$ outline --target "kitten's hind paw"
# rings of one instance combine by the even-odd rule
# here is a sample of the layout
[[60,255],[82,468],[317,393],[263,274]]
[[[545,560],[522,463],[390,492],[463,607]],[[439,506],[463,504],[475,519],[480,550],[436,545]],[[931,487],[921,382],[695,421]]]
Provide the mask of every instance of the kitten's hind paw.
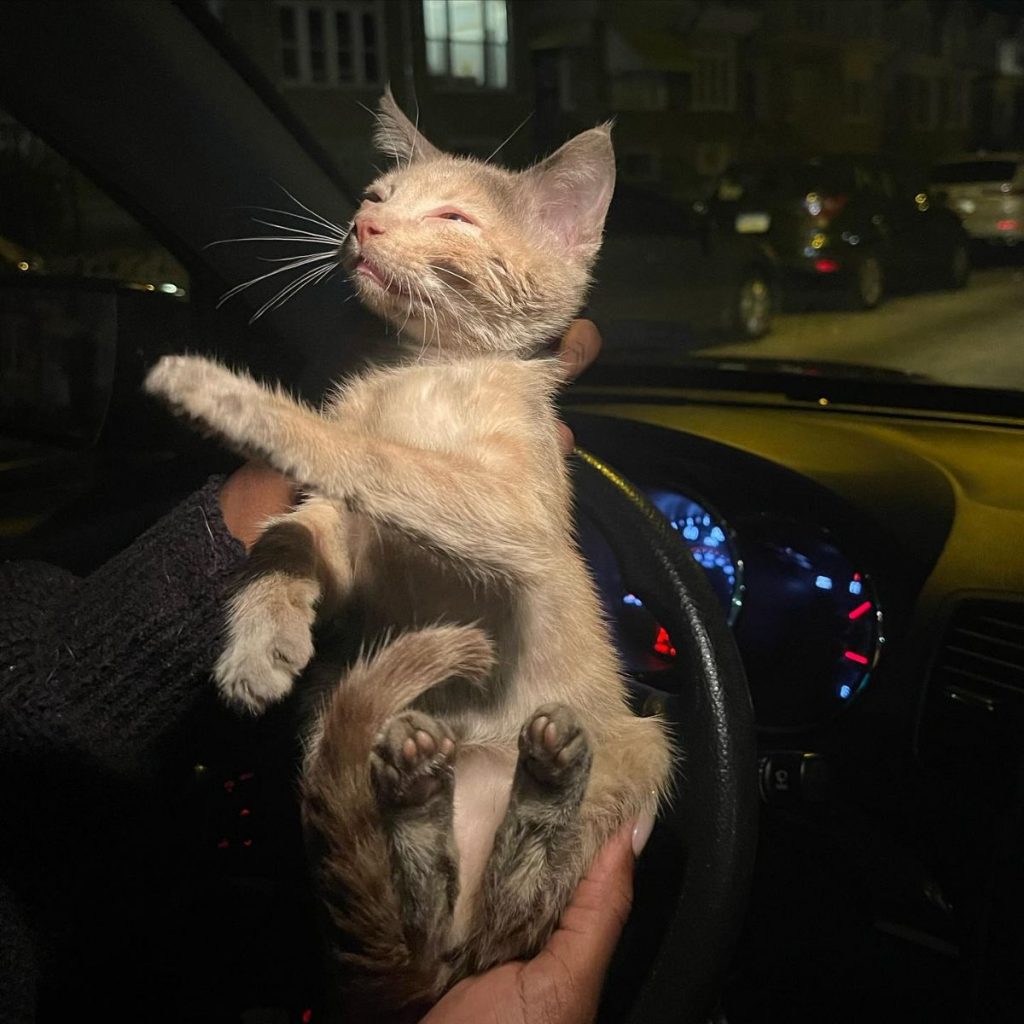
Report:
[[541,706],[524,726],[519,737],[520,764],[535,781],[547,787],[561,788],[581,777],[586,777],[591,761],[591,753],[588,739],[574,712],[565,704],[552,703]]
[[423,806],[444,790],[451,790],[453,783],[453,763],[456,747],[454,736],[445,724],[422,712],[409,710],[394,716],[387,722],[376,741],[370,759],[371,773],[381,802],[394,806]]
[[313,581],[290,579],[285,582],[275,574],[259,578],[243,589],[233,601],[229,622],[228,642],[215,667],[214,673],[221,695],[228,704],[257,715],[290,693],[294,680],[306,667],[314,653],[312,634],[318,588]]

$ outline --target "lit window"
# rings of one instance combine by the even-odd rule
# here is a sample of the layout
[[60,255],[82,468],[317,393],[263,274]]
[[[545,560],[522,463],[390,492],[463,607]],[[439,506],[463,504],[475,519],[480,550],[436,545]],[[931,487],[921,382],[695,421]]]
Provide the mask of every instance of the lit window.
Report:
[[430,75],[453,82],[500,89],[508,87],[508,20],[505,0],[423,0],[423,10],[427,68]]
[[381,12],[378,0],[278,0],[277,5],[280,59],[282,76],[290,84],[326,86],[371,86],[380,84],[383,66]]

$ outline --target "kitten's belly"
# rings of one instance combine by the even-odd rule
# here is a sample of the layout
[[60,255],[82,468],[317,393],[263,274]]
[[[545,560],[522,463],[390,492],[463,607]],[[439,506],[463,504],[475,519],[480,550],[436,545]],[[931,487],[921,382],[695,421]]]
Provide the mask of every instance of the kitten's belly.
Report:
[[365,569],[356,568],[355,586],[358,600],[366,610],[370,630],[398,630],[434,624],[440,622],[477,623],[495,638],[506,635],[515,617],[510,594],[472,577],[466,569],[428,550],[401,534],[383,527],[364,526],[362,548],[359,561]]
[[456,903],[453,924],[453,945],[465,939],[466,928],[472,916],[473,900],[480,886],[484,870],[493,846],[495,834],[506,813],[516,761],[516,753],[512,749],[504,751],[493,748],[467,747],[458,753],[455,768],[454,814],[454,835],[459,857],[459,892]]

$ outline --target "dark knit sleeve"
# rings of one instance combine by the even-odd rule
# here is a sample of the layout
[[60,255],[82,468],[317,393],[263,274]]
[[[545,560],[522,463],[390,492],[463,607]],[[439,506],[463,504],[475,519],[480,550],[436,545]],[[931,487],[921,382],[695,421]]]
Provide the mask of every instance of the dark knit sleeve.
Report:
[[218,500],[222,479],[214,478],[113,559],[83,580],[48,565],[13,563],[0,567],[0,756],[54,751],[81,755],[111,768],[144,761],[147,750],[186,713],[197,696],[205,692],[222,625],[222,609],[232,576],[244,561],[244,548],[226,530]]

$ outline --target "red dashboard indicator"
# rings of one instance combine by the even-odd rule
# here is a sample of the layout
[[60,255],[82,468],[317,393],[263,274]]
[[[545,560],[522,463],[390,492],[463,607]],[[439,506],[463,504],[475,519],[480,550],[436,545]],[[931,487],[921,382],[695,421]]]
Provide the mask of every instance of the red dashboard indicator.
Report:
[[664,628],[659,626],[657,635],[654,644],[654,651],[660,654],[675,657],[677,653],[676,649],[672,646],[667,632]]
[[869,659],[865,656],[848,650],[844,652],[844,657],[851,661],[861,665],[868,665]]
[[872,608],[872,602],[868,601],[865,601],[849,613],[848,618],[851,620],[855,620],[859,618]]

